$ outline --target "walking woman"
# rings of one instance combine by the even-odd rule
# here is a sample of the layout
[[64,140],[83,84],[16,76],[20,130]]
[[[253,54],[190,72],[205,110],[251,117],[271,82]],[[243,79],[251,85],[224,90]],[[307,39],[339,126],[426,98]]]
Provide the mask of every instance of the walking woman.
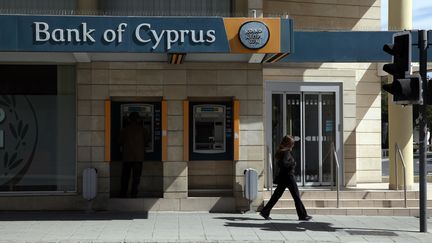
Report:
[[266,219],[271,219],[269,216],[271,210],[276,203],[282,195],[287,187],[288,188],[294,200],[297,213],[299,220],[309,221],[312,217],[308,215],[304,206],[301,200],[296,180],[294,175],[296,163],[291,153],[291,151],[294,146],[294,138],[286,134],[283,138],[275,155],[276,161],[278,166],[278,170],[275,177],[274,182],[277,186],[271,198],[261,211],[260,215]]

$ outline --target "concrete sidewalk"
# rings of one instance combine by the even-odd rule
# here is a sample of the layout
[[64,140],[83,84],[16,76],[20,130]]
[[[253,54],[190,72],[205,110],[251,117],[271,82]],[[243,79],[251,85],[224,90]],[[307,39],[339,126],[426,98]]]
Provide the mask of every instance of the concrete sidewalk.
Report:
[[[432,233],[426,233],[419,233],[419,219],[412,217],[356,216],[314,216],[313,220],[309,222],[298,221],[295,215],[274,214],[272,220],[268,221],[264,220],[257,214],[220,214],[193,212],[189,213],[166,212],[156,213],[136,213],[102,212],[89,213],[75,212],[0,212],[0,242],[286,242],[290,241],[305,242],[432,242]],[[428,230],[432,232],[432,220],[428,219]]]

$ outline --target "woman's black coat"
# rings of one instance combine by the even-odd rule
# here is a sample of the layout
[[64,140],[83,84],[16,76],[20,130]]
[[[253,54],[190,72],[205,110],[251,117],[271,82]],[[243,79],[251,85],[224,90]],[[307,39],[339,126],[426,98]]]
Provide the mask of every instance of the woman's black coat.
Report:
[[296,163],[294,159],[289,150],[288,150],[286,151],[285,151],[281,159],[277,160],[277,166],[274,181],[275,184],[284,184],[288,183],[289,179],[288,180],[289,175],[294,175],[295,171]]

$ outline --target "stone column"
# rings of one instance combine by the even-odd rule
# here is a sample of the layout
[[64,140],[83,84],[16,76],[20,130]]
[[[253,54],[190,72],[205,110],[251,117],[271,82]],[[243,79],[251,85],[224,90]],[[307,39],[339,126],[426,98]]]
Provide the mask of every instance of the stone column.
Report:
[[[403,188],[403,167],[400,160],[400,157],[395,158],[395,144],[397,143],[402,151],[406,165],[406,180],[407,189],[411,189],[413,185],[413,141],[412,106],[407,106],[395,105],[393,102],[393,96],[389,94],[388,110],[389,120],[389,156],[390,160],[389,167],[389,189]],[[412,29],[412,0],[389,0],[388,25],[388,30],[397,30]],[[396,185],[395,165],[398,169],[398,185]],[[392,82],[392,77],[389,75],[389,82]]]

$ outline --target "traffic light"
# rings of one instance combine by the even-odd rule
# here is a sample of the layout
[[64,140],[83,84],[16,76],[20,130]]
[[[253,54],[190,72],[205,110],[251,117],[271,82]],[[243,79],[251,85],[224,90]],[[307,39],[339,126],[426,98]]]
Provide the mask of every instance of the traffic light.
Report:
[[411,76],[411,33],[407,31],[393,34],[393,43],[384,45],[383,50],[392,56],[392,63],[386,64],[383,66],[383,70],[393,76],[393,83],[383,85],[383,89],[393,95],[393,102],[400,104],[421,104],[422,100],[421,89],[422,91],[421,79],[417,76]]
[[423,104],[422,91],[422,84],[420,75],[409,75],[404,78],[400,78],[396,80],[394,80],[392,84],[387,84],[383,85],[383,89],[389,93],[393,94],[393,101],[398,104]]

